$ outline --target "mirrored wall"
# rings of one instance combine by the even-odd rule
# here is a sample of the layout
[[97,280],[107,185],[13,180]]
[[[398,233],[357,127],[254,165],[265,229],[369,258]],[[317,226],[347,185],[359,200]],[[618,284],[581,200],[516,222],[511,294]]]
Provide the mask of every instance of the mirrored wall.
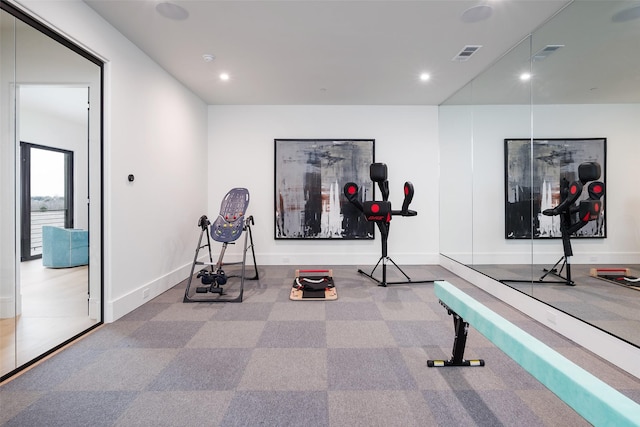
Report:
[[102,192],[101,187],[102,142],[101,115],[102,62],[7,3],[3,2],[0,12],[0,130],[0,194],[2,205],[0,212],[0,349],[1,353],[0,378],[5,377],[56,349],[102,322],[101,213]]
[[[440,106],[441,175],[440,248],[443,255],[633,344],[640,347],[640,285],[632,280],[603,280],[602,273],[610,270],[623,271],[628,278],[640,277],[640,188],[634,184],[636,165],[640,157],[640,57],[637,53],[640,36],[640,3],[627,1],[584,1],[576,0],[507,53],[497,62]],[[572,181],[580,181],[579,165],[594,162],[600,164],[600,175],[587,177],[604,184],[600,216],[564,241],[560,236],[560,217],[549,211],[559,204]],[[586,182],[583,197],[588,197]],[[577,211],[570,221],[577,221]]]

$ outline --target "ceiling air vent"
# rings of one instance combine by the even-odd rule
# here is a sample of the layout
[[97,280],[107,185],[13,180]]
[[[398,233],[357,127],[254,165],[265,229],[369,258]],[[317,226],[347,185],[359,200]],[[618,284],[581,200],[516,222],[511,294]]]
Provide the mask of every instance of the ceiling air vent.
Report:
[[533,61],[541,61],[547,58],[547,57],[561,48],[565,46],[563,45],[547,45],[532,56]]
[[451,60],[454,61],[466,61],[483,46],[479,45],[467,45]]

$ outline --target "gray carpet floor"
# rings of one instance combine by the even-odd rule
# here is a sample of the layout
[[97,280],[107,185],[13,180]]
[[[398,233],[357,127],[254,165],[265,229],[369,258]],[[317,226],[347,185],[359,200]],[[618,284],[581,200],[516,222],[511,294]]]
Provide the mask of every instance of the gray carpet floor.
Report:
[[[186,283],[181,283],[117,321],[105,325],[0,387],[0,424],[6,426],[451,426],[581,426],[589,423],[471,327],[464,357],[485,359],[485,367],[427,368],[427,359],[449,359],[453,343],[453,321],[435,297],[432,283],[380,287],[353,267],[319,266],[315,268],[332,268],[338,294],[337,301],[289,301],[295,267],[260,267],[260,281],[246,281],[246,291],[243,303],[182,303]],[[640,380],[629,375],[438,266],[402,267],[414,279],[445,279],[634,400],[640,402]],[[390,267],[388,280],[398,279]]]

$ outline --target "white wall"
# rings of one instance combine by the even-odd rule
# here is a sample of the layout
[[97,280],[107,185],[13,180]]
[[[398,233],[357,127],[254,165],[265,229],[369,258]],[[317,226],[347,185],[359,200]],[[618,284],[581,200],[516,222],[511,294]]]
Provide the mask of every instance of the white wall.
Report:
[[[25,1],[18,2],[56,29],[106,61],[105,86],[105,141],[104,164],[105,192],[104,219],[105,321],[115,320],[187,277],[197,239],[197,217],[206,209],[207,143],[207,107],[201,100],[179,83],[85,4],[78,1]],[[137,177],[132,184],[126,180],[130,173]]]
[[[67,117],[56,115],[51,111],[35,108],[31,105],[25,108],[25,103],[21,101],[18,115],[19,125],[19,141],[67,150],[73,152],[73,174],[74,216],[73,220],[74,228],[81,229],[88,229],[88,212],[87,208],[88,182],[88,151],[87,147],[88,129],[88,123],[86,122],[72,120]],[[79,106],[86,111],[86,101]],[[38,88],[30,87],[31,91],[38,92]],[[87,88],[84,88],[85,99],[87,96]],[[64,93],[64,89],[55,93],[59,94]]]
[[438,180],[440,191],[440,197],[438,201],[440,232],[439,247],[440,253],[453,258],[464,264],[473,264],[473,221],[470,220],[473,210],[473,106],[440,106],[439,113],[440,173]]
[[231,187],[247,187],[251,196],[249,212],[256,220],[252,228],[258,264],[273,265],[353,265],[374,266],[381,254],[380,237],[378,230],[374,241],[274,240],[274,139],[329,139],[334,138],[375,139],[375,161],[387,163],[390,188],[390,200],[394,209],[400,209],[404,197],[403,186],[405,181],[411,181],[416,189],[411,209],[418,211],[417,217],[396,217],[392,219],[389,238],[388,255],[398,264],[438,264],[438,110],[433,106],[209,106],[209,193],[208,216],[213,218],[218,213],[221,199]]
[[[640,152],[637,136],[640,132],[640,105],[541,105],[533,107],[533,126],[535,138],[578,138],[607,137],[606,201],[607,239],[573,239],[572,244],[574,251],[573,263],[608,264],[615,263],[620,264],[637,263],[640,258],[640,221],[636,213],[640,207],[640,188],[634,185],[633,175]],[[473,111],[473,198],[468,201],[467,209],[448,211],[448,221],[468,225],[470,212],[474,212],[472,236],[456,236],[451,232],[443,236],[443,249],[453,241],[467,241],[472,238],[474,264],[501,263],[530,263],[533,257],[535,263],[554,263],[562,254],[562,246],[558,240],[532,242],[527,240],[517,241],[504,239],[504,138],[527,138],[530,134],[531,106],[474,106]],[[450,131],[441,136],[441,145],[454,140]],[[460,114],[466,114],[467,106],[446,108],[458,109]],[[453,258],[465,261],[465,253],[456,254]],[[443,182],[444,189],[450,184]]]

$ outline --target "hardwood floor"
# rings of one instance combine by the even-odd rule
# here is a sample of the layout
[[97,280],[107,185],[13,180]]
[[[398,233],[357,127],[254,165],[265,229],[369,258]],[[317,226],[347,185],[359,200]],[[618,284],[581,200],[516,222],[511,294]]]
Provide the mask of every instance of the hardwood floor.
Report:
[[88,313],[88,266],[70,268],[54,269],[43,267],[40,259],[21,263],[21,280],[22,312],[15,318],[0,319],[0,355],[1,353],[0,376],[5,374],[37,357],[97,323],[97,319],[90,319]]

